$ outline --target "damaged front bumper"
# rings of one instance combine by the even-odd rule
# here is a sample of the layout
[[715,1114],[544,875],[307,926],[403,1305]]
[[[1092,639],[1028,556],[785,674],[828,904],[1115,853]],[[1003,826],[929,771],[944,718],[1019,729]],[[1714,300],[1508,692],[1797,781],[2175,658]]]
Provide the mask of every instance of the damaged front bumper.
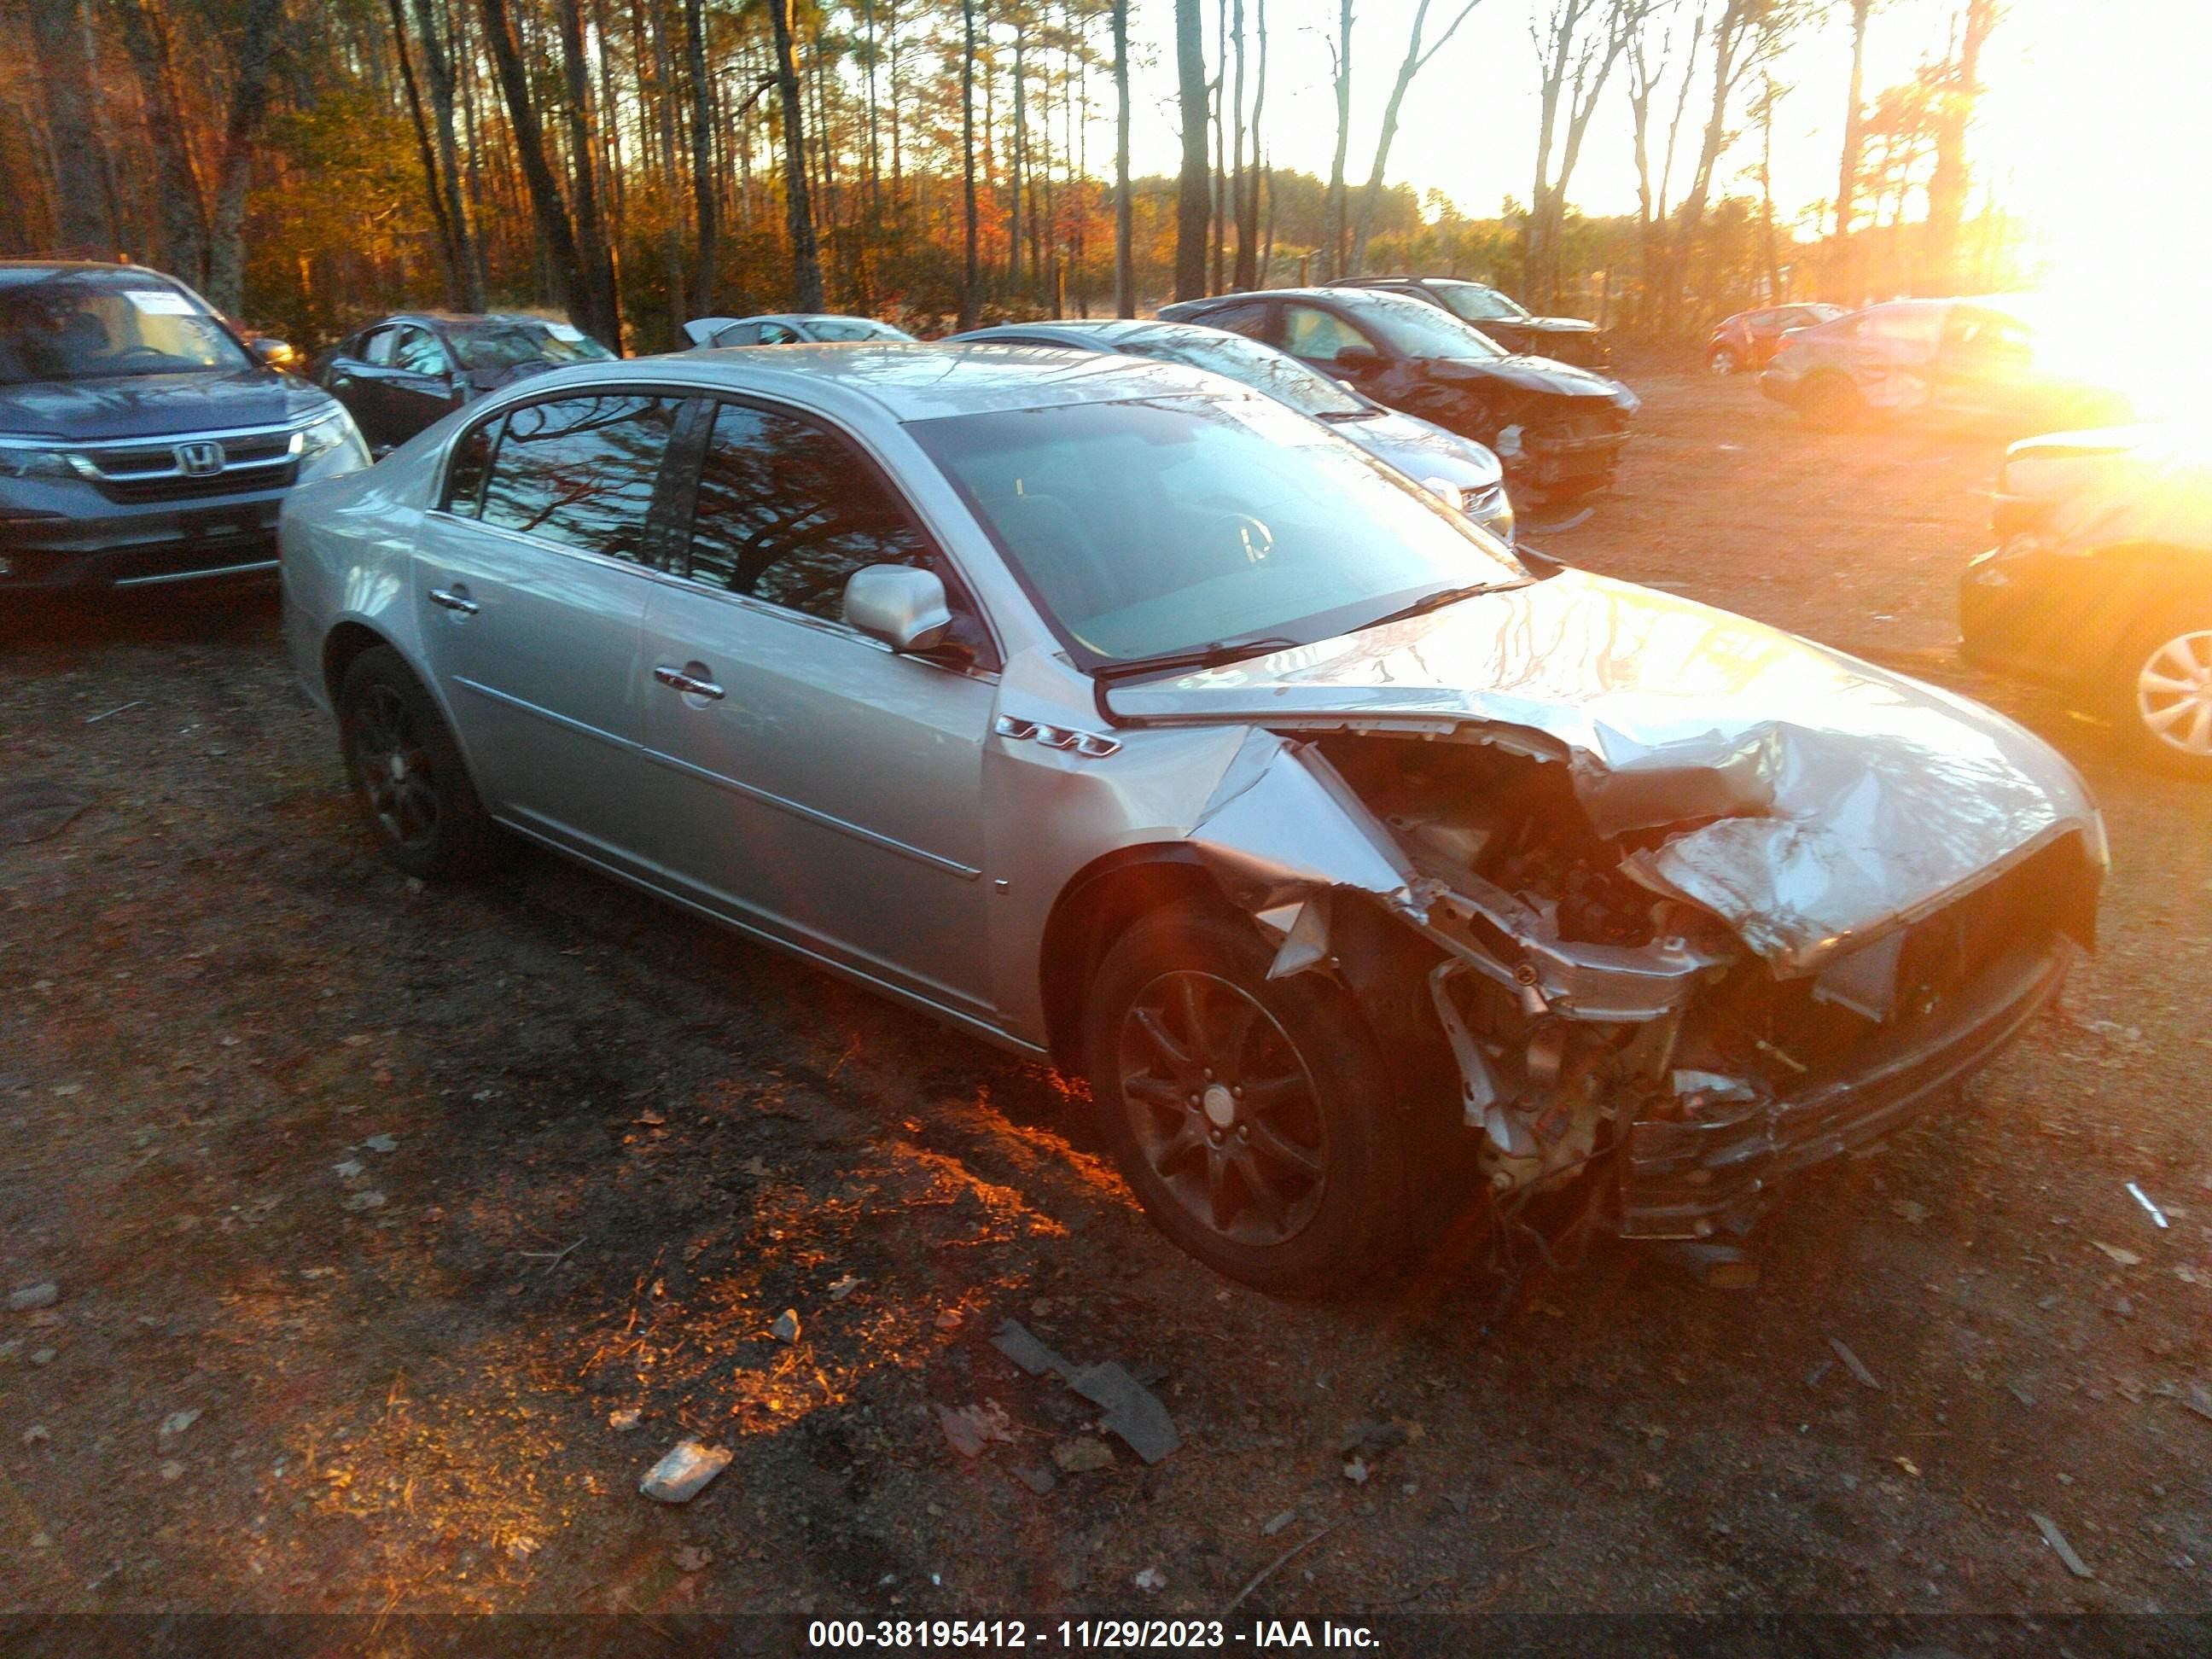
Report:
[[2016,951],[2001,957],[1955,992],[1940,1010],[1862,1044],[1842,1074],[1808,1076],[1797,1088],[1779,1096],[1716,1101],[1692,1094],[1680,1120],[1643,1118],[1628,1125],[1620,1161],[1620,1231],[1624,1237],[1657,1239],[1700,1238],[1758,1214],[1769,1191],[1786,1176],[1887,1137],[1942,1092],[1986,1064],[2056,999],[2062,989],[2075,948],[2064,937],[2053,935],[2039,949]]

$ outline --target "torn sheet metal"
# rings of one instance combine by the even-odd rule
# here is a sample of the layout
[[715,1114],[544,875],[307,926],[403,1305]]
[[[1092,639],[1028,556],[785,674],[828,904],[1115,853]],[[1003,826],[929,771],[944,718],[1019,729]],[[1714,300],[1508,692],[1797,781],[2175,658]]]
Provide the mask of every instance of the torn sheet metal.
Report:
[[1256,729],[1250,732],[1186,837],[1231,889],[1284,899],[1302,890],[1346,885],[1373,893],[1399,910],[1415,910],[1413,871],[1391,836],[1313,749]]
[[[1628,866],[1646,885],[1713,911],[1783,974],[1807,973],[1849,939],[1878,935],[1901,915],[1928,906],[2068,831],[2080,831],[2091,858],[2101,856],[2102,832],[2084,785],[2056,750],[1995,711],[1750,621],[1674,596],[1573,570],[1402,622],[1189,676],[1110,688],[1106,701],[1119,723],[1182,726],[1239,719],[1278,730],[1425,731],[1551,754],[1570,765],[1577,797],[1601,836],[1692,824]],[[1233,821],[1309,867],[1325,870],[1312,819],[1265,822],[1277,801],[1291,807],[1303,785],[1267,785],[1273,766],[1252,788],[1269,790]]]

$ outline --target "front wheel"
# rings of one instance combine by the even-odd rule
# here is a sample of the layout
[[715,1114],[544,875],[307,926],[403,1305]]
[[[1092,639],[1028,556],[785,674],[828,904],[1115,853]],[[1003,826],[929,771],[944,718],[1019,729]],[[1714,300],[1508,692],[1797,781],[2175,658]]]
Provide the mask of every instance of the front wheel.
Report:
[[1729,346],[1715,347],[1708,355],[1708,370],[1716,376],[1729,377],[1737,373],[1740,366],[1735,352]]
[[1139,920],[1110,949],[1092,985],[1086,1016],[1085,1050],[1095,1103],[1123,1174],[1154,1222],[1182,1249],[1222,1274],[1274,1294],[1315,1296],[1342,1290],[1398,1258],[1408,1243],[1406,1158],[1400,1118],[1370,1034],[1345,992],[1316,972],[1268,981],[1273,953],[1243,918],[1204,908],[1175,908]]
[[341,746],[349,779],[381,849],[390,861],[410,876],[428,878],[465,873],[484,866],[495,843],[495,830],[475,791],[462,756],[430,696],[395,650],[378,646],[364,651],[347,666],[338,695]]
[[2162,772],[2212,782],[2212,615],[2157,617],[2138,627],[2118,657],[2122,674],[2112,688],[2112,713],[2124,741],[2136,759]]

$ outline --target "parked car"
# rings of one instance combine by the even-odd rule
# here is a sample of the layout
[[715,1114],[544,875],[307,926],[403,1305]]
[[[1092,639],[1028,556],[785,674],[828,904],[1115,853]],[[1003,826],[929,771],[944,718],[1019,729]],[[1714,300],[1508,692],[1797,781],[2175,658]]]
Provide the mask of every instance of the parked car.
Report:
[[521,313],[414,313],[388,316],[345,338],[320,361],[314,378],[350,410],[374,453],[380,455],[452,411],[488,392],[550,368],[613,358],[611,350],[565,321]]
[[2212,783],[2212,443],[2201,430],[2160,426],[2060,433],[2014,443],[1999,475],[1991,527],[1997,544],[1969,564],[1960,593],[1963,652],[1971,662],[2060,686],[2110,720],[2135,758],[2171,772]]
[[2050,359],[2036,319],[2019,306],[2002,299],[1914,299],[1881,304],[1788,334],[1760,379],[1763,393],[1795,409],[1808,423],[1828,430],[1848,427],[1870,414],[1937,416],[2031,430],[2062,423],[2127,419],[2126,399],[2112,386]]
[[368,458],[351,419],[328,395],[266,366],[280,342],[262,341],[251,349],[201,296],[173,278],[141,267],[41,260],[0,261],[0,593],[161,586],[273,573],[277,507],[296,482],[365,467]]
[[915,337],[893,325],[873,319],[836,314],[776,313],[736,319],[720,317],[693,319],[684,325],[684,331],[694,348],[719,348],[808,343],[848,343],[869,341],[912,341]]
[[1632,1237],[1698,1237],[1756,1212],[1781,1177],[1884,1134],[2006,1044],[2052,999],[2093,920],[2106,857],[2100,817],[2079,779],[2043,742],[1986,708],[1686,599],[1566,568],[1540,580],[1494,539],[1322,425],[1226,379],[1162,362],[896,344],[671,356],[557,372],[449,417],[368,475],[302,491],[284,515],[285,635],[301,682],[329,711],[371,832],[399,870],[438,878],[493,857],[497,827],[561,851],[1006,1047],[1083,1073],[1131,1189],[1172,1238],[1220,1272],[1274,1291],[1316,1291],[1373,1273],[1477,1194],[1509,1228],[1537,1191],[1591,1178],[1609,1225]]
[[1534,315],[1517,301],[1495,288],[1467,280],[1446,277],[1385,276],[1338,279],[1331,287],[1358,287],[1405,295],[1435,305],[1477,328],[1510,353],[1542,356],[1595,370],[1610,365],[1610,343],[1605,331],[1594,323],[1578,318]]
[[1000,325],[952,337],[947,343],[973,342],[1127,355],[1176,362],[1225,375],[1331,426],[1372,456],[1425,485],[1509,545],[1515,541],[1515,516],[1497,457],[1480,445],[1415,417],[1397,414],[1273,348],[1224,330],[1199,325],[1116,319]]
[[1400,295],[1356,288],[1317,288],[1233,295],[1164,307],[1162,319],[1207,324],[1272,344],[1383,404],[1483,444],[1498,455],[1518,510],[1573,505],[1611,483],[1638,400],[1626,386],[1591,372],[1541,358],[1509,356],[1483,333],[1439,307]]
[[1832,321],[1846,314],[1844,307],[1823,303],[1796,303],[1738,312],[1715,325],[1706,351],[1707,367],[1716,374],[1725,376],[1762,368],[1771,361],[1787,331]]

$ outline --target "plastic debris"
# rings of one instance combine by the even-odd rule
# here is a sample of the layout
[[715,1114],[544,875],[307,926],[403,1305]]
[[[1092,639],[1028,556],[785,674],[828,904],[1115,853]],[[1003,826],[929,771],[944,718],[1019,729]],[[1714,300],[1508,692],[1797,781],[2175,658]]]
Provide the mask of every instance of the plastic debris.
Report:
[[801,1325],[794,1309],[787,1309],[778,1316],[770,1328],[770,1334],[778,1340],[786,1344],[796,1344],[801,1336]]
[[1880,1392],[1884,1387],[1850,1348],[1839,1338],[1832,1337],[1828,1339],[1830,1346],[1846,1369],[1860,1384]]
[[2048,1516],[2031,1511],[2028,1517],[2035,1523],[2046,1542],[2073,1576],[2084,1580],[2094,1579],[2095,1575],[2071,1547],[2055,1522]]
[[1035,1376],[1049,1371],[1066,1380],[1072,1379],[1079,1368],[1040,1341],[1018,1322],[1010,1318],[1003,1322],[991,1340],[994,1346],[1026,1373]]
[[660,1503],[677,1504],[687,1503],[729,1466],[733,1455],[727,1448],[708,1446],[688,1438],[675,1445],[641,1480],[641,1493]]
[[639,1408],[633,1407],[617,1409],[609,1414],[608,1425],[612,1431],[618,1433],[627,1433],[638,1427],[641,1421],[641,1413]]
[[827,1293],[831,1300],[842,1300],[859,1286],[861,1281],[857,1276],[848,1273],[830,1284],[827,1288]]
[[1296,1510],[1287,1510],[1279,1513],[1273,1517],[1263,1525],[1261,1530],[1262,1536],[1273,1536],[1288,1526],[1296,1517]]
[[1136,1588],[1147,1591],[1157,1591],[1165,1587],[1167,1581],[1164,1573],[1155,1565],[1142,1570],[1134,1576],[1133,1582]]
[[1103,1425],[1129,1445],[1147,1463],[1158,1463],[1180,1448],[1180,1437],[1162,1402],[1117,1363],[1107,1362],[1087,1368],[1068,1379],[1070,1388],[1103,1409]]
[[390,1153],[396,1151],[397,1142],[394,1137],[388,1133],[377,1133],[367,1137],[362,1145],[368,1150],[380,1153]]

